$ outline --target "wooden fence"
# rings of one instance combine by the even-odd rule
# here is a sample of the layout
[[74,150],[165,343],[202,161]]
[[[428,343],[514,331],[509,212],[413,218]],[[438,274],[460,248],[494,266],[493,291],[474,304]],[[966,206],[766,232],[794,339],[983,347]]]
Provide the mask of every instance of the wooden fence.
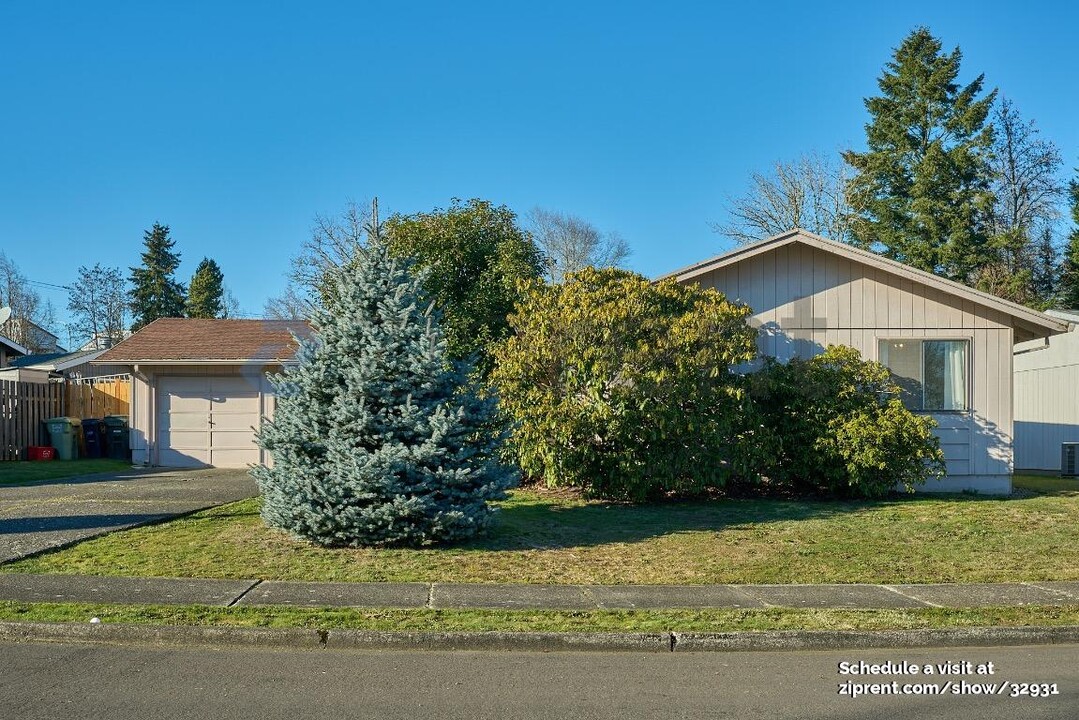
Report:
[[49,437],[42,421],[50,417],[65,416],[80,418],[101,418],[107,415],[129,415],[130,403],[130,377],[125,375],[102,378],[89,378],[76,381],[40,383],[9,381],[0,381],[0,461],[25,460],[28,446],[49,445]]
[[102,418],[108,415],[129,415],[130,405],[130,375],[101,378],[89,378],[76,381],[68,381],[64,386],[64,415],[80,418]]
[[42,420],[62,414],[64,398],[62,385],[55,383],[34,383],[10,381],[0,381],[0,461],[25,459],[27,445],[48,445],[47,435]]

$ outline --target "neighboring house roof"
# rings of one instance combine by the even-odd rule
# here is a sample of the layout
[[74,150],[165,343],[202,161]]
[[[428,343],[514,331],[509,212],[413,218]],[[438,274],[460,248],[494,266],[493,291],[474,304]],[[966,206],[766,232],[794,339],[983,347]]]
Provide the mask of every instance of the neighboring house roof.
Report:
[[126,330],[118,333],[119,339],[106,333],[97,333],[79,348],[78,351],[99,350],[105,350],[130,336],[132,333]]
[[730,252],[663,275],[656,280],[672,279],[682,282],[792,243],[802,243],[925,285],[957,297],[991,308],[1012,318],[1013,325],[1036,337],[1065,332],[1069,329],[1067,323],[1021,305],[994,296],[853,246],[830,240],[801,229],[795,229],[752,244],[740,247]]
[[1079,325],[1079,310],[1047,310],[1046,314],[1050,316],[1067,322],[1073,325]]
[[[9,350],[9,352],[13,352],[20,355],[28,355],[30,351],[24,346],[5,336],[0,335],[0,344]],[[11,361],[13,364],[14,360]]]
[[62,372],[74,367],[93,361],[105,351],[103,350],[82,351],[84,352],[62,353],[28,355],[11,361],[10,366],[15,367],[44,370],[52,372]]
[[267,364],[292,361],[297,347],[292,334],[302,338],[310,334],[310,327],[302,321],[163,318],[150,323],[128,338],[102,353],[93,363],[100,364]]

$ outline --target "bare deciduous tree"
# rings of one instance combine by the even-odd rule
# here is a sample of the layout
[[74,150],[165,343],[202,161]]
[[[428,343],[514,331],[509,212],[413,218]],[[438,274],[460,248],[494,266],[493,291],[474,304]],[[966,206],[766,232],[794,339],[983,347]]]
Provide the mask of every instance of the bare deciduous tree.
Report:
[[1054,252],[1053,227],[1060,214],[1059,203],[1065,192],[1064,182],[1058,174],[1063,164],[1059,151],[1051,141],[1041,138],[1034,121],[1024,122],[1010,100],[1004,98],[994,111],[995,139],[990,164],[994,200],[990,220],[990,245],[994,255],[992,260],[977,270],[973,280],[976,287],[1013,301],[1037,307],[1044,307],[1051,301],[1055,260],[1044,255]]
[[284,320],[299,320],[306,319],[309,315],[311,307],[311,299],[290,283],[281,295],[269,298],[264,305],[263,314],[265,318]]
[[529,224],[535,240],[546,256],[548,278],[553,282],[560,282],[568,274],[589,266],[600,268],[621,266],[631,253],[628,243],[616,232],[603,233],[587,221],[577,216],[536,207],[528,215]]
[[993,191],[996,199],[993,212],[994,233],[999,234],[1018,230],[1028,237],[1035,226],[1055,220],[1060,216],[1059,203],[1065,192],[1065,185],[1059,173],[1063,163],[1060,153],[1054,143],[1041,137],[1034,121],[1024,122],[1010,100],[1004,98],[996,108],[994,120],[996,139],[991,165],[994,178]]
[[767,174],[758,172],[751,174],[750,190],[742,197],[730,199],[728,203],[728,222],[713,223],[713,230],[740,243],[755,242],[798,227],[834,240],[845,241],[850,239],[850,211],[845,190],[846,180],[841,165],[818,153],[806,154],[794,162],[776,162],[773,171]]
[[226,319],[230,319],[242,318],[243,316],[239,302],[233,292],[226,286],[224,289],[222,300],[222,318]]
[[356,247],[364,244],[372,215],[365,207],[350,201],[343,212],[336,216],[317,216],[309,239],[305,241],[299,254],[292,259],[288,275],[289,283],[282,295],[270,298],[264,306],[264,314],[271,318],[292,320],[307,318],[313,304],[318,302],[322,292],[326,290],[324,284],[328,271],[345,266],[354,255]]
[[48,332],[55,321],[55,313],[51,303],[42,299],[13,261],[0,250],[0,307],[6,306],[11,308],[11,317],[0,331],[3,335],[35,352],[52,351],[47,338],[39,337],[35,327]]
[[107,348],[124,338],[128,305],[126,284],[119,268],[106,268],[96,263],[92,268],[79,266],[77,281],[70,287],[67,307],[72,316],[71,329],[78,333],[84,338],[88,336],[97,348]]

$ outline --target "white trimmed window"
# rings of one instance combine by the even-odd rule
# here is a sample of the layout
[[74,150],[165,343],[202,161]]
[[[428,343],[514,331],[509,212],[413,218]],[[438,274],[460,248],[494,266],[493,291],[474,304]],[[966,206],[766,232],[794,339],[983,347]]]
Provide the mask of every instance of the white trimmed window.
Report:
[[892,373],[893,377],[902,390],[901,398],[905,406],[912,411],[933,412],[946,412],[965,411],[970,409],[969,394],[969,340],[929,340],[890,338],[879,340],[879,359]]

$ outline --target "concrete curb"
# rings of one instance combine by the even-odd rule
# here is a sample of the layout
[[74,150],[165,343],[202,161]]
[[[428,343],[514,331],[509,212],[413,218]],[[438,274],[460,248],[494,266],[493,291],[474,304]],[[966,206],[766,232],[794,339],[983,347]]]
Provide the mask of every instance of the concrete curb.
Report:
[[324,634],[312,629],[292,628],[243,628],[212,626],[159,626],[138,624],[34,622],[0,622],[0,640],[19,642],[32,642],[36,641],[116,644],[129,643],[169,646],[224,646],[287,648],[318,648],[324,646]]
[[0,622],[0,641],[21,642],[131,643],[173,647],[196,646],[346,650],[509,651],[555,652],[559,651],[648,652],[703,652],[886,649],[925,647],[980,647],[1079,643],[1079,626],[978,628],[883,631],[773,631],[718,633],[671,633],[413,632],[279,628],[245,628],[210,626],[157,626],[140,624],[15,622]]
[[778,631],[715,633],[672,633],[674,651],[730,651],[866,649],[888,649],[930,647],[981,647],[1079,643],[1079,626],[1061,626],[1057,627],[988,627],[936,629],[858,631]]

